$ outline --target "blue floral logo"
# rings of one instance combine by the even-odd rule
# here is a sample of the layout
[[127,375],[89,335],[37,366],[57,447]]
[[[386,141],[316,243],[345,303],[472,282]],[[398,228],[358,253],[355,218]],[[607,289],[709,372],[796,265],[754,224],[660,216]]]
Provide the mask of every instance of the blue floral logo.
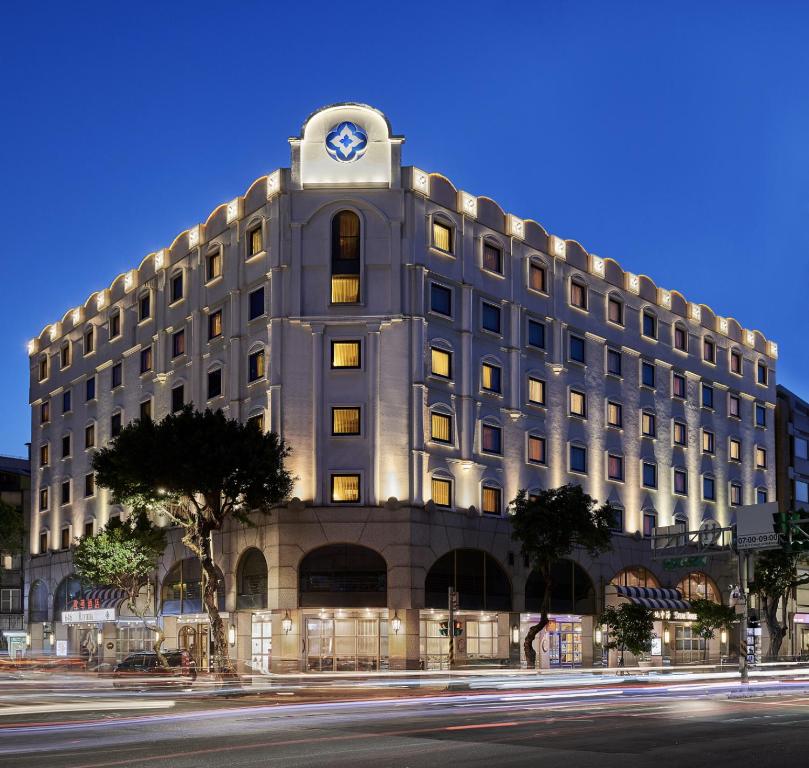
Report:
[[368,141],[367,135],[363,129],[353,122],[343,121],[331,129],[326,137],[325,144],[328,154],[334,159],[341,162],[353,162],[363,156],[366,150]]

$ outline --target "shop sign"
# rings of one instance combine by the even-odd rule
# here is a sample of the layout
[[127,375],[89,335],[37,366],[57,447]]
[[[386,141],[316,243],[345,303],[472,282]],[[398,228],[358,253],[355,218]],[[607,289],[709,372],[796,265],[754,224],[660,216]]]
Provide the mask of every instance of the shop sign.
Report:
[[684,612],[661,610],[656,610],[653,615],[654,619],[658,620],[677,621],[692,622],[697,620],[696,614]]
[[651,656],[662,656],[662,642],[659,636],[651,639]]
[[68,644],[66,640],[56,640],[56,657],[66,657],[68,653]]
[[72,600],[71,610],[75,611],[80,610],[86,610],[101,609],[101,598],[78,598]]
[[62,611],[62,623],[67,624],[94,623],[101,623],[111,621],[116,621],[115,608],[101,608],[90,610],[84,610]]

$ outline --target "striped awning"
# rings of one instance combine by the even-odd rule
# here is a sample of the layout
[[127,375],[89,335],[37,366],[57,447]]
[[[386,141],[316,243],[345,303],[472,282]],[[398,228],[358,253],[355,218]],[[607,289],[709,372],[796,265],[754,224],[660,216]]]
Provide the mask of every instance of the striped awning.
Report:
[[83,595],[73,602],[80,603],[74,608],[83,610],[88,609],[118,608],[122,602],[126,599],[126,593],[122,590],[116,588],[106,587],[95,587],[84,591]]
[[679,590],[670,588],[658,588],[623,586],[616,586],[617,595],[625,597],[634,603],[653,610],[668,610],[684,612],[690,611],[690,604],[683,600]]

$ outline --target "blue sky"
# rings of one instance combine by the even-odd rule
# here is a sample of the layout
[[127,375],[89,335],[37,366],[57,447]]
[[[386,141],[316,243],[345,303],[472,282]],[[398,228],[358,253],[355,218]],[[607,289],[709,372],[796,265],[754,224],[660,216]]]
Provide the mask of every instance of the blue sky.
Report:
[[798,2],[577,2],[370,4],[354,0],[344,3],[61,3],[6,3],[0,11],[0,204],[5,242],[0,250],[0,295],[4,332],[0,338],[0,453],[22,454],[30,433],[26,339],[206,215],[218,204],[244,191],[254,178],[289,162],[287,139],[318,106],[339,101],[368,102],[388,114],[395,132],[405,134],[404,162],[443,173],[469,192],[491,196],[507,210],[539,221],[548,229],[710,307],[780,342],[778,380],[809,399],[806,298],[809,266],[809,4]]

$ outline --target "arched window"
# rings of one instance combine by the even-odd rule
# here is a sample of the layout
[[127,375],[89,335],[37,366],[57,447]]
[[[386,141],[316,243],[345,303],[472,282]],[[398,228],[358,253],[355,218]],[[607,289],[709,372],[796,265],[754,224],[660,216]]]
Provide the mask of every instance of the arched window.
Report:
[[459,594],[459,607],[464,610],[510,611],[512,606],[511,584],[507,575],[496,559],[483,550],[473,549],[457,549],[449,552],[437,560],[428,571],[425,582],[425,607],[442,609],[446,610],[448,590],[450,586]]
[[677,584],[677,588],[681,593],[684,600],[706,599],[716,603],[721,603],[721,596],[719,591],[713,581],[705,574],[701,572],[693,572],[689,574]]
[[241,557],[237,571],[237,609],[267,609],[268,572],[266,559],[261,551],[255,548],[250,548]]
[[367,547],[346,544],[320,546],[305,556],[299,567],[299,602],[301,607],[385,607],[387,603],[387,566],[383,557]]
[[675,323],[673,326],[673,337],[672,341],[674,348],[682,352],[688,352],[688,332],[686,326],[680,323]]
[[361,231],[359,218],[355,212],[345,210],[336,214],[332,221],[331,288],[331,303],[355,303],[359,301],[360,291],[360,237]]
[[29,601],[28,605],[29,613],[29,620],[32,622],[44,622],[48,621],[48,598],[47,587],[43,581],[37,580],[32,585],[29,592]]
[[626,568],[618,572],[610,582],[611,585],[618,586],[648,587],[653,588],[661,587],[659,581],[652,572],[642,566],[635,566]]
[[[173,615],[187,613],[200,613],[204,611],[203,599],[203,584],[201,567],[199,561],[195,558],[187,558],[176,563],[167,574],[163,582],[161,592],[162,602],[161,615]],[[218,571],[219,581],[217,593],[217,602],[219,610],[224,610],[225,600],[225,591],[223,575]]]
[[570,281],[570,304],[573,306],[586,311],[588,307],[588,290],[586,284],[581,278],[573,277]]
[[79,577],[74,574],[62,580],[56,590],[53,602],[53,611],[54,621],[61,621],[61,616],[62,612],[73,608],[74,599],[77,602],[83,595],[83,589]]
[[[596,613],[596,593],[592,580],[583,568],[572,560],[563,559],[556,562],[551,569],[551,593],[550,612],[555,613],[565,613],[583,615],[592,615]],[[525,587],[525,610],[533,613],[541,611],[545,587],[545,580],[537,570],[532,570]]]

